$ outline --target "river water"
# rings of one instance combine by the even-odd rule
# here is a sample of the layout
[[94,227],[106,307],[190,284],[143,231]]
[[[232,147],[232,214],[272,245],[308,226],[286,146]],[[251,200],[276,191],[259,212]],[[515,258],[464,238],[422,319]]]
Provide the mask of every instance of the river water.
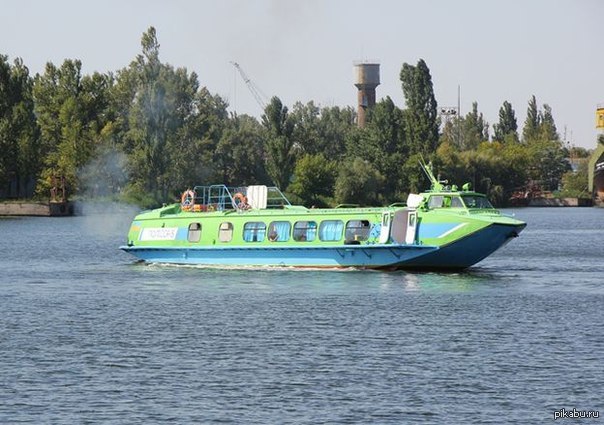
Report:
[[236,270],[144,265],[117,249],[125,240],[132,213],[126,210],[67,218],[0,218],[0,423],[123,424],[135,423],[268,424],[550,423],[559,409],[598,411],[601,419],[604,414],[604,209],[590,208],[530,209],[506,210],[529,223],[521,236],[465,273],[422,273],[350,271]]

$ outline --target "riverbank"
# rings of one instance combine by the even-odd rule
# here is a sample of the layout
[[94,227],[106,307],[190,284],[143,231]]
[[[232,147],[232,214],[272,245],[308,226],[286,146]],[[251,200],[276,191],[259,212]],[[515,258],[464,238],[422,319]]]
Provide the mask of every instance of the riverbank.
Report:
[[0,216],[43,216],[47,217],[52,216],[70,216],[74,214],[74,205],[70,202],[44,202],[22,201],[15,202],[0,202]]
[[583,198],[534,198],[529,200],[528,206],[533,207],[589,207],[593,206],[593,202],[591,199]]

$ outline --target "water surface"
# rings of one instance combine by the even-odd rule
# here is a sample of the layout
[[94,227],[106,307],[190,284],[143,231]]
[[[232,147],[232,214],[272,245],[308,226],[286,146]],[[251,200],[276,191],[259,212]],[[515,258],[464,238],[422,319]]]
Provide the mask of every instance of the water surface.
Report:
[[559,408],[604,411],[604,285],[602,261],[604,233],[604,210],[595,208],[508,209],[529,224],[521,236],[467,272],[456,274],[352,271],[242,270],[144,265],[116,248],[124,242],[132,215],[127,212],[67,218],[0,218],[0,423],[63,423],[193,423],[274,424],[529,423],[550,422]]

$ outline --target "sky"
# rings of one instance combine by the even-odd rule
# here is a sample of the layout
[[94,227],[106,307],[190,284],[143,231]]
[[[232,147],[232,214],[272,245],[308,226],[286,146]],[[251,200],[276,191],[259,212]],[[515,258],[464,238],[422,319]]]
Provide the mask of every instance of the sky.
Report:
[[96,2],[81,0],[0,0],[0,54],[7,55],[11,61],[20,56],[32,74],[43,73],[47,61],[59,66],[66,59],[80,59],[84,74],[114,72],[127,66],[141,51],[141,36],[151,26],[156,28],[162,62],[197,73],[201,85],[228,101],[230,110],[259,117],[263,112],[231,62],[237,62],[252,81],[268,99],[276,94],[290,109],[298,101],[306,103],[312,100],[319,106],[356,106],[356,89],[353,85],[353,61],[379,61],[381,84],[377,89],[378,100],[389,95],[398,106],[406,107],[399,76],[403,62],[415,65],[422,58],[429,67],[439,107],[457,105],[459,88],[462,116],[470,111],[474,101],[490,125],[498,122],[498,113],[504,101],[510,102],[515,110],[520,132],[524,122],[529,99],[535,94],[539,106],[549,104],[560,135],[568,144],[592,149],[596,146],[595,111],[598,104],[604,102],[604,85],[599,77],[604,69],[604,53],[599,43],[604,1],[596,0],[414,0],[105,0]]

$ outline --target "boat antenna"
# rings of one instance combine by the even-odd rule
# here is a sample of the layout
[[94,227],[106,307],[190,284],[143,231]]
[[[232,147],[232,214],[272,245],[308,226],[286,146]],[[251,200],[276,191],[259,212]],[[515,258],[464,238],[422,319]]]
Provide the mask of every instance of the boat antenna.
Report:
[[422,169],[430,181],[431,183],[431,191],[439,191],[443,190],[442,182],[437,179],[434,175],[432,169],[432,164],[431,160],[427,165],[424,160],[422,156],[419,162]]

